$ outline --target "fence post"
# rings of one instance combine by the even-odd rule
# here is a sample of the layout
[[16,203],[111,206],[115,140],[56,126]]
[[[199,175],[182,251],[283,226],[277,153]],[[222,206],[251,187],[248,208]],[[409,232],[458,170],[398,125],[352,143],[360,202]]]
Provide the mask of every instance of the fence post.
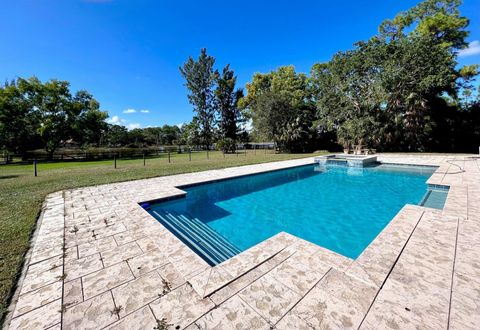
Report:
[[117,166],[117,161],[116,154],[114,154],[114,167],[116,170]]
[[209,158],[209,150],[207,147],[207,161]]
[[170,163],[171,162],[170,155],[170,151],[168,151],[168,162]]
[[146,165],[145,152],[143,152],[143,166],[145,166]]
[[267,150],[264,145],[265,157],[267,153]]
[[191,148],[189,148],[189,161],[191,161]]
[[38,160],[34,159],[34,176],[37,177],[37,161]]
[[256,145],[254,145],[254,155],[256,155]]

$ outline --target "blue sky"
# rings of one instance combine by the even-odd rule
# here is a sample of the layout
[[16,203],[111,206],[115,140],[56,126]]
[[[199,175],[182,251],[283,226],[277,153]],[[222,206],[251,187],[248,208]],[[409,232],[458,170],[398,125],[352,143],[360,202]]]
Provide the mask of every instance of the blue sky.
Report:
[[[54,78],[70,81],[74,90],[87,89],[100,101],[102,109],[109,112],[111,119],[131,128],[188,122],[192,116],[192,108],[188,103],[183,81],[178,69],[190,55],[197,56],[203,46],[217,59],[218,69],[229,63],[238,75],[238,82],[241,87],[251,79],[253,73],[270,71],[281,65],[293,64],[298,71],[308,72],[313,63],[329,60],[336,51],[349,49],[355,41],[367,39],[374,34],[383,19],[392,17],[398,12],[415,5],[417,1],[406,0],[398,1],[373,0],[305,1],[198,1],[90,0],[86,1],[54,0],[3,1],[0,13],[0,64],[0,80],[36,75],[43,80]],[[469,42],[473,42],[470,51],[460,58],[461,64],[480,63],[480,0],[465,0],[461,12],[471,19]]]

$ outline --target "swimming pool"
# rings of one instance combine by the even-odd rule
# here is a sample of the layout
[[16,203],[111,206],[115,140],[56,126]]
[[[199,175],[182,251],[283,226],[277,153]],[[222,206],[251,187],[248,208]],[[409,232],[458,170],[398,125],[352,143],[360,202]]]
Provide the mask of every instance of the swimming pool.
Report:
[[[183,228],[176,235],[195,250],[198,240],[202,241],[204,237],[212,235],[214,241],[205,243],[206,250],[215,250],[215,246],[227,247],[224,256],[211,257],[210,264],[216,264],[269,238],[280,232],[284,231],[351,258],[356,258],[381,231],[406,203],[418,204],[425,194],[427,187],[426,181],[434,171],[435,167],[416,167],[383,165],[361,168],[309,165],[183,188],[187,193],[186,197],[151,205],[147,210],[172,231],[168,222],[174,221]],[[196,232],[195,237],[185,238],[192,229]]]

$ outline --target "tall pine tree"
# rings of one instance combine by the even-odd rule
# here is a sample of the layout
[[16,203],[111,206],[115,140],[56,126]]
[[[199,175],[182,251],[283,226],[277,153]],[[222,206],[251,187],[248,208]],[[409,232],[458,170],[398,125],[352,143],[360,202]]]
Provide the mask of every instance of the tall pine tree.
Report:
[[217,80],[217,87],[215,91],[215,103],[219,116],[219,126],[220,134],[222,139],[230,139],[236,143],[240,128],[238,124],[241,122],[241,114],[238,106],[238,102],[243,96],[243,89],[235,89],[237,77],[234,75],[234,71],[230,69],[229,65],[226,65]]
[[214,86],[218,74],[214,69],[215,58],[211,56],[207,55],[207,50],[203,48],[197,61],[190,56],[186,63],[179,69],[186,81],[185,85],[190,91],[188,95],[189,102],[193,105],[200,128],[202,141],[207,149],[213,141],[215,120],[215,116],[216,112],[214,98]]

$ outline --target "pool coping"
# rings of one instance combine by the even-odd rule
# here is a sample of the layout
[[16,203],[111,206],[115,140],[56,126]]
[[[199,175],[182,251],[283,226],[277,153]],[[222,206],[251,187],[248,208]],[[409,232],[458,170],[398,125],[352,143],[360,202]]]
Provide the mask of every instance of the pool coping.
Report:
[[[131,216],[144,223],[121,223],[113,229],[107,226],[108,234],[99,229],[100,235],[112,234],[112,238],[126,231],[135,231],[139,226],[151,230],[155,237],[160,237],[179,249],[167,258],[179,271],[195,292],[202,297],[208,297],[211,301],[237,279],[272,262],[276,258],[287,258],[301,250],[313,251],[322,260],[329,260],[331,267],[363,282],[368,286],[376,287],[379,291],[402,252],[385,254],[385,241],[393,235],[402,235],[395,248],[404,248],[424,214],[461,219],[468,219],[466,203],[462,198],[466,193],[465,183],[448,174],[449,165],[444,161],[436,160],[427,166],[439,166],[427,181],[429,185],[447,186],[450,188],[443,211],[411,205],[405,206],[355,260],[347,258],[286,233],[280,233],[262,242],[217,266],[213,267],[201,262],[196,254],[175,237],[137,204],[146,200],[127,194],[130,201],[119,213]],[[110,210],[107,202],[94,212],[89,210],[79,213],[70,211],[75,204],[69,199],[74,195],[90,194],[94,195],[96,191],[111,187],[113,191],[122,191],[131,186],[131,182],[82,188],[51,194],[46,199],[34,238],[35,242],[28,253],[29,257],[25,263],[22,279],[19,283],[14,301],[9,310],[17,310],[16,301],[20,295],[32,294],[40,289],[22,292],[26,276],[35,276],[50,277],[46,284],[61,282],[62,290],[61,298],[40,302],[33,299],[32,303],[39,305],[24,313],[14,315],[15,324],[31,324],[33,316],[37,323],[54,327],[61,324],[67,328],[69,323],[64,320],[65,315],[72,316],[70,311],[76,309],[82,302],[64,307],[65,293],[65,285],[77,279],[57,278],[59,271],[41,269],[37,271],[35,267],[56,258],[62,259],[61,278],[66,272],[66,264],[73,262],[68,250],[75,248],[79,258],[79,246],[88,244],[92,240],[85,236],[72,244],[67,241],[73,237],[68,230],[71,225],[99,215]],[[269,172],[261,169],[272,165],[279,170],[298,166],[304,162],[308,165],[313,163],[313,157],[300,160],[288,161],[201,172],[211,174],[218,179],[192,178],[195,174],[174,175],[165,180],[184,177],[191,181],[198,181],[192,185],[209,183],[218,180],[232,179],[250,174],[238,174],[245,170],[249,171],[254,170],[255,174]],[[160,195],[164,198],[184,195],[180,188],[190,185],[174,185],[161,191],[146,188],[139,193],[151,196]],[[135,181],[137,183],[149,185],[166,177]],[[49,233],[59,224],[66,224],[62,235],[58,232]],[[86,299],[89,300],[104,296],[100,293]],[[368,324],[369,318],[364,318],[361,324]],[[417,222],[413,225],[410,218],[416,218]],[[120,319],[111,323],[119,323],[124,318]],[[402,162],[407,165],[422,165]],[[57,253],[59,249],[63,251],[61,255]],[[383,163],[398,165],[387,161]],[[411,162],[418,163],[418,158]],[[116,203],[115,207],[123,203]]]

